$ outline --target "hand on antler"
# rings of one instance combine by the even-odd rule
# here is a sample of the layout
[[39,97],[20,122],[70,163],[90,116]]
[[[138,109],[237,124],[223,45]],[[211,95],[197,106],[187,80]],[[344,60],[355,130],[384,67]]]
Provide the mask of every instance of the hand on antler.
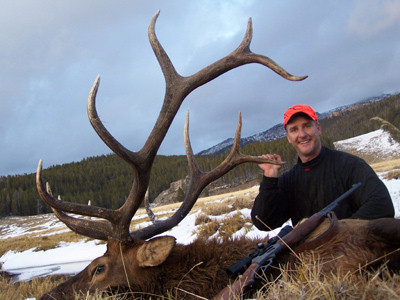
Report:
[[[279,173],[279,171],[282,165],[278,164],[265,163],[261,163],[257,165],[263,170],[263,175],[266,177],[277,178]],[[260,158],[264,158],[268,160],[279,162],[283,162],[281,156],[277,154],[265,154],[258,157]]]

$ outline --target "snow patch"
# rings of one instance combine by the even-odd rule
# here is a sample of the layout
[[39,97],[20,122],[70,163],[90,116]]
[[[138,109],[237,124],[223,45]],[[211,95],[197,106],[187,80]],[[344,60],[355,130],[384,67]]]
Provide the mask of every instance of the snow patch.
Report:
[[382,129],[379,129],[362,135],[334,143],[335,147],[340,150],[354,149],[361,154],[368,155],[372,154],[376,156],[383,157],[393,157],[400,156],[400,144],[391,137],[390,133]]

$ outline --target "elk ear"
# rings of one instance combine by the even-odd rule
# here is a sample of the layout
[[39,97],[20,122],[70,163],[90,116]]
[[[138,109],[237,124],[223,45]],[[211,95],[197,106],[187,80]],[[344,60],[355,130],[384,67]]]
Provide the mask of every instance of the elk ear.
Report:
[[158,266],[166,260],[176,243],[176,239],[171,236],[164,236],[160,237],[154,238],[146,242],[138,248],[137,257],[140,267],[151,267]]

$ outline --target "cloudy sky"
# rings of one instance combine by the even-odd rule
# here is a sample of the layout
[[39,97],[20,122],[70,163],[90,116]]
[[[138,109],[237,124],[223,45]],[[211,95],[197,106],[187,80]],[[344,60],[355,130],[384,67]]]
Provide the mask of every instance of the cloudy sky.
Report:
[[111,152],[96,135],[87,118],[86,99],[96,76],[101,74],[101,82],[97,98],[97,110],[106,127],[123,145],[135,152],[141,148],[153,126],[162,104],[165,86],[163,75],[148,42],[147,29],[150,20],[157,10],[161,12],[156,24],[157,35],[180,75],[188,76],[230,53],[239,45],[244,35],[249,17],[253,22],[252,52],[268,56],[294,75],[308,75],[307,80],[300,82],[289,82],[261,65],[253,64],[240,67],[199,88],[187,97],[174,121],[160,150],[160,154],[184,154],[183,129],[186,111],[190,110],[190,133],[194,152],[198,152],[234,136],[239,110],[243,117],[242,136],[250,136],[281,122],[284,110],[295,103],[311,104],[319,113],[372,96],[400,92],[400,1],[359,0],[355,1],[264,1],[162,0],[142,1],[64,0],[12,1],[0,0],[0,143],[0,176],[35,172],[38,160],[44,159],[44,168]]

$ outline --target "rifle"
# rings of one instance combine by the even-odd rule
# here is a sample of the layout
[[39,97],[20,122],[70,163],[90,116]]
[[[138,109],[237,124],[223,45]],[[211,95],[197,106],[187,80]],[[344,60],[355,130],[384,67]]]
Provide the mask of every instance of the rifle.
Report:
[[340,202],[362,185],[359,183],[355,184],[347,191],[320,211],[314,214],[309,218],[291,230],[286,227],[278,234],[282,236],[275,239],[272,242],[260,247],[247,258],[244,259],[230,268],[227,272],[237,276],[237,275],[244,271],[242,275],[231,284],[226,287],[215,296],[211,300],[225,300],[234,299],[245,291],[254,286],[257,277],[261,277],[269,266],[271,266],[274,260],[278,254],[287,248],[292,246],[299,242],[303,239],[317,227],[331,211],[337,207]]

